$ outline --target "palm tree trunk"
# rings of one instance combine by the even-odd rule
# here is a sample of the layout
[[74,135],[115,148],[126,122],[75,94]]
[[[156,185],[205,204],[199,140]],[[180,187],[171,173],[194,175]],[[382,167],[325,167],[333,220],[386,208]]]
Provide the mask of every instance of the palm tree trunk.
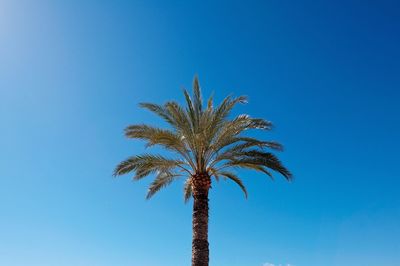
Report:
[[209,254],[208,231],[208,193],[210,186],[210,180],[209,176],[201,176],[200,179],[198,175],[193,182],[193,196],[194,200],[193,209],[193,218],[192,223],[193,229],[192,252],[192,266],[209,266]]

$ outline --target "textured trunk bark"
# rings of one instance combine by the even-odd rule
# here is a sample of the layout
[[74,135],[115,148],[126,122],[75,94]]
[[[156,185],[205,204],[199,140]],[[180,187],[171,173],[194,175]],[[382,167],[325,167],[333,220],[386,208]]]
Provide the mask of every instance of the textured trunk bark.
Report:
[[193,196],[194,200],[193,209],[193,229],[192,252],[192,266],[209,266],[209,254],[208,231],[208,213],[209,209],[208,204],[208,193],[210,186],[210,177],[206,175],[196,175],[193,181]]
[[192,266],[209,266],[209,254],[208,231],[208,191],[203,191],[205,192],[194,195],[193,214],[193,230],[192,253]]

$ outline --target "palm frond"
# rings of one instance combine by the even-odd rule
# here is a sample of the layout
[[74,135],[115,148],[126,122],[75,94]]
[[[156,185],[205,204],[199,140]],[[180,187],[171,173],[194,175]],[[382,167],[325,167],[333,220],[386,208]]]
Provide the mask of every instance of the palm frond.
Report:
[[227,96],[217,108],[215,109],[212,120],[210,122],[209,130],[210,130],[207,135],[209,136],[210,140],[211,141],[219,130],[226,120],[231,111],[236,104],[240,103],[244,104],[247,103],[247,97],[243,96],[242,96],[235,98],[230,97],[232,96]]
[[143,124],[139,125],[130,125],[125,129],[125,133],[126,137],[140,139],[148,141],[147,146],[157,145],[162,145],[168,148],[172,148],[182,150],[186,149],[185,148],[181,141],[181,137],[175,133],[169,130],[163,129],[158,128]]
[[248,115],[239,115],[234,119],[229,121],[225,121],[220,129],[217,134],[214,141],[213,140],[212,146],[213,150],[218,151],[231,144],[235,141],[237,141],[237,137],[244,131],[250,129],[261,129],[259,128],[267,129],[272,127],[271,123],[265,120],[254,119],[249,117]]
[[143,154],[143,155],[133,156],[122,162],[115,168],[114,172],[114,176],[122,175],[130,172],[134,171],[135,173],[134,179],[137,180],[142,178],[154,172],[159,171],[161,172],[170,170],[172,169],[186,164],[184,161],[171,159],[166,158],[160,155]]
[[278,172],[283,175],[286,179],[290,181],[292,179],[292,175],[291,173],[282,163],[274,154],[268,152],[264,152],[256,150],[250,150],[252,151],[248,151],[244,152],[244,155],[249,158],[253,158],[255,160],[260,161],[261,164],[268,168]]
[[187,90],[183,90],[186,101],[186,111],[187,115],[190,119],[191,123],[191,127],[194,132],[198,131],[197,130],[198,119],[198,115],[196,113],[195,107],[190,95]]
[[140,103],[139,105],[140,107],[148,110],[154,113],[160,117],[168,123],[174,127],[176,127],[176,124],[173,118],[166,108],[163,106],[157,104],[149,103]]
[[227,178],[233,181],[241,188],[244,193],[246,198],[248,197],[248,194],[246,188],[240,178],[238,177],[234,174],[230,172],[226,171],[222,171],[218,173],[220,174],[219,175],[225,176]]
[[170,113],[174,120],[177,125],[177,131],[182,135],[189,141],[193,138],[191,119],[184,110],[178,103],[171,101],[166,103],[166,107],[167,109]]
[[175,178],[181,176],[181,175],[169,172],[162,172],[158,174],[154,181],[150,184],[146,198],[147,199],[149,199],[161,189],[167,186],[173,182]]
[[192,196],[192,181],[190,177],[185,181],[184,188],[184,200],[186,204],[190,199]]
[[[256,139],[250,138],[237,138],[230,142],[230,146],[222,151],[221,153],[215,152],[215,156],[209,166],[213,166],[222,161],[239,157],[244,155],[244,152],[248,151],[247,149],[256,147],[262,151],[265,147],[272,149],[282,151],[284,146],[276,142],[270,141],[260,141]],[[235,145],[233,144],[239,142],[241,143]],[[244,141],[243,143],[239,141]]]
[[193,82],[193,86],[194,104],[194,108],[198,117],[199,118],[200,118],[202,111],[202,104],[203,106],[202,98],[199,81],[197,75],[194,78]]
[[254,161],[244,160],[230,160],[230,161],[225,163],[220,167],[217,169],[219,170],[232,167],[236,168],[240,168],[258,171],[259,172],[261,172],[267,175],[272,179],[273,179],[273,177],[271,173],[263,166],[257,163],[252,162]]
[[210,174],[210,176],[214,176],[214,178],[217,179],[215,180],[219,182],[219,172],[217,171],[218,170],[212,167],[208,167],[210,168],[207,168],[207,172],[211,173]]
[[246,149],[255,147],[261,149],[267,148],[279,151],[283,151],[283,147],[280,143],[272,141],[262,141],[252,138],[234,138],[234,143],[241,141],[241,143],[240,144],[236,144],[230,147],[225,151],[228,152],[242,151]]
[[282,174],[288,181],[292,180],[292,175],[289,170],[285,167],[277,157],[271,153],[258,151],[256,150],[249,151],[244,151],[241,156],[237,159],[233,159],[228,162],[227,165],[249,164],[262,166],[273,170]]

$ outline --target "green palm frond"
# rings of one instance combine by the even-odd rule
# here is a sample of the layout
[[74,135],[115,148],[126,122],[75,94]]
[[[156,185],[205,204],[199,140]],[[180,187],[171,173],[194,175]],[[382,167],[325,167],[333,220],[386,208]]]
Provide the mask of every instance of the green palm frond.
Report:
[[207,135],[209,139],[210,142],[214,139],[217,134],[221,129],[222,126],[227,122],[227,118],[230,112],[236,104],[240,103],[243,104],[247,103],[247,97],[243,96],[242,96],[235,98],[230,97],[232,96],[227,96],[222,102],[215,110],[211,119],[209,125],[207,129]]
[[133,138],[145,140],[147,142],[146,147],[149,147],[154,145],[158,145],[162,146],[167,149],[171,150],[180,154],[193,168],[194,164],[192,157],[191,159],[190,150],[186,146],[184,141],[182,141],[183,137],[172,131],[158,128],[142,124],[143,125],[134,125],[128,126],[125,130],[125,135],[129,138]]
[[217,180],[215,181],[219,181],[220,178],[219,173],[220,172],[216,171],[218,170],[212,167],[208,167],[207,169],[207,173],[208,172],[210,176],[215,176],[213,177]]
[[176,131],[183,137],[183,141],[187,144],[189,148],[193,151],[196,149],[195,142],[195,137],[192,124],[192,120],[190,119],[188,115],[185,111],[178,103],[174,102],[168,102],[167,104],[166,102],[166,107],[170,113],[177,125]]
[[139,106],[152,112],[160,117],[176,129],[177,126],[173,118],[166,108],[163,106],[157,104],[149,103],[140,103]]
[[184,201],[187,202],[189,201],[192,196],[192,183],[191,178],[189,178],[185,181],[184,188]]
[[268,121],[260,119],[253,119],[246,115],[239,115],[234,119],[229,121],[225,121],[216,135],[214,142],[213,140],[212,149],[218,151],[224,148],[237,141],[237,137],[245,131],[251,129],[268,129],[272,128],[272,123]]
[[147,146],[160,145],[164,146],[167,148],[181,149],[184,150],[183,142],[182,144],[180,136],[175,133],[169,130],[162,129],[143,124],[139,125],[133,125],[129,126],[125,129],[125,133],[126,137],[131,138],[141,139],[147,141]]
[[146,198],[147,199],[149,199],[161,189],[167,186],[173,182],[176,178],[182,176],[180,175],[175,173],[167,172],[162,172],[158,174],[154,181],[150,184]]
[[291,173],[282,163],[274,154],[268,152],[264,152],[256,150],[253,150],[244,152],[244,153],[247,158],[253,158],[258,161],[263,165],[275,171],[280,173],[282,175],[287,179],[290,180],[292,179],[292,175]]
[[134,180],[138,180],[154,172],[158,171],[162,172],[163,171],[167,171],[179,167],[182,169],[186,169],[184,165],[188,164],[183,161],[171,159],[166,158],[160,155],[143,154],[143,155],[133,156],[122,162],[115,168],[114,172],[114,176],[122,175],[131,172],[135,172]]
[[218,168],[219,172],[221,169],[230,168],[241,168],[250,170],[254,170],[260,172],[261,172],[267,175],[271,178],[273,179],[273,175],[263,166],[252,162],[241,160],[232,160],[221,166],[223,167]]
[[275,150],[279,150],[279,151],[283,150],[283,146],[280,144],[276,142],[266,141],[260,141],[255,139],[249,138],[237,138],[236,140],[232,141],[234,143],[245,140],[244,142],[240,142],[239,144],[233,144],[231,143],[229,147],[222,152],[220,153],[216,153],[215,157],[212,159],[213,163],[209,166],[213,166],[221,161],[236,158],[244,155],[244,152],[249,151],[246,149],[253,148],[259,148],[261,152],[264,148],[269,148]]
[[193,82],[193,86],[194,104],[194,108],[199,117],[201,115],[203,106],[202,98],[199,81],[197,75],[194,78]]
[[187,106],[186,109],[187,116],[190,118],[192,130],[196,132],[196,127],[198,119],[198,115],[197,114],[193,103],[189,93],[187,90],[183,90],[186,101]]
[[226,171],[223,171],[219,172],[219,175],[224,176],[229,179],[233,181],[241,188],[244,193],[246,198],[248,197],[248,194],[246,189],[243,183],[239,177],[238,177],[234,174],[230,172]]
[[249,165],[253,165],[262,166],[273,170],[280,173],[282,175],[288,180],[292,180],[292,175],[289,170],[285,167],[277,157],[271,153],[262,152],[260,151],[253,150],[251,151],[246,151],[239,155],[237,159],[236,158],[228,159],[230,161],[225,164],[227,166],[239,165],[238,166],[246,164]]
[[249,148],[258,148],[262,150],[262,149],[267,148],[274,150],[281,151],[283,150],[283,146],[280,144],[276,142],[272,141],[261,141],[256,139],[248,138],[237,138],[232,140],[236,141],[234,143],[241,141],[241,143],[230,146],[225,152],[233,152],[242,151]]

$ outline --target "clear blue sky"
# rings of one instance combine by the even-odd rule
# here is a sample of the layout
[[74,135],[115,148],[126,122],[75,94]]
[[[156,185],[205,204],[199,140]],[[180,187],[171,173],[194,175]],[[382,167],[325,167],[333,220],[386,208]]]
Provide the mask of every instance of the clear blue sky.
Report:
[[249,104],[235,111],[269,119],[277,125],[273,131],[259,136],[266,139],[280,140],[287,148],[280,156],[295,175],[296,181],[290,184],[279,178],[275,181],[251,172],[241,173],[250,193],[248,201],[233,183],[216,183],[211,192],[210,234],[211,250],[211,266],[261,266],[265,264],[304,266],[400,266],[400,175],[399,171],[400,129],[400,5],[394,1],[299,1],[220,2],[210,1],[55,1],[1,0],[0,8],[0,265],[15,266],[190,266],[191,246],[191,204],[183,204],[182,182],[175,183],[149,201],[144,199],[149,179],[133,184],[129,176],[113,179],[110,174],[120,160],[144,150],[141,143],[123,138],[123,128],[129,124],[146,122],[157,125],[160,121],[137,106],[142,101],[163,102],[170,99],[182,100],[181,87],[190,87],[194,74],[198,73],[205,95],[214,91],[218,101],[229,93],[249,95]]

